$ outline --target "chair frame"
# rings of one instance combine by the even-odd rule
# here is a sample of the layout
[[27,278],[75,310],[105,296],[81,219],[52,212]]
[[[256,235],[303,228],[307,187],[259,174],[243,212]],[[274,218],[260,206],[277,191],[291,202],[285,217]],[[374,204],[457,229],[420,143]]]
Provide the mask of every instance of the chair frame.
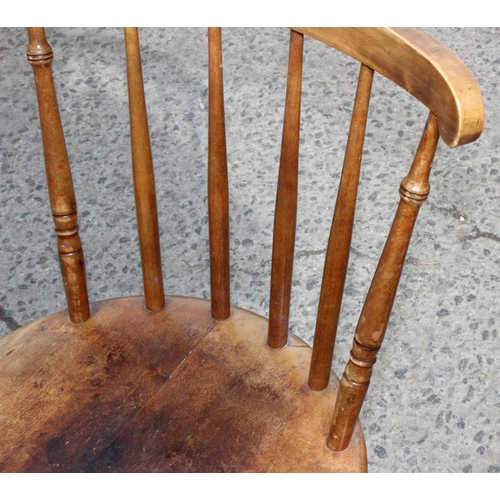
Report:
[[[350,55],[361,63],[353,114],[326,257],[308,383],[312,391],[325,391],[331,382],[331,367],[351,244],[365,132],[374,72],[380,73],[420,100],[429,110],[429,116],[410,171],[401,183],[399,205],[355,331],[353,347],[340,384],[327,440],[328,449],[338,453],[348,449],[352,439],[377,355],[384,338],[413,229],[420,207],[430,193],[429,176],[439,137],[451,147],[472,142],[482,134],[484,111],[479,90],[470,72],[452,52],[419,30],[406,28],[291,28],[287,90],[275,215],[267,346],[277,350],[285,348],[291,340],[288,332],[297,210],[300,118],[304,34]],[[28,58],[35,76],[51,208],[58,240],[59,258],[71,322],[83,325],[91,316],[82,246],[78,228],[76,201],[51,69],[53,55],[42,28],[29,28]],[[152,313],[165,309],[165,301],[153,165],[143,81],[138,29],[125,27],[133,173],[146,309]],[[222,62],[221,28],[209,28],[209,94],[208,199],[211,283],[211,317],[218,322],[231,318],[230,287],[229,204]]]

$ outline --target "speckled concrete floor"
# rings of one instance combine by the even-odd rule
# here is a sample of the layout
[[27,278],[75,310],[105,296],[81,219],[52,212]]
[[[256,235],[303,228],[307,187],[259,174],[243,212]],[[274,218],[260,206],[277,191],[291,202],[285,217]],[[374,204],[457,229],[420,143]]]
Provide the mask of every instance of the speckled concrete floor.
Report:
[[[497,386],[499,361],[500,222],[499,121],[500,28],[433,28],[426,31],[456,51],[472,71],[483,93],[487,124],[478,142],[452,150],[440,144],[431,177],[431,194],[417,222],[384,345],[380,351],[371,386],[360,417],[366,437],[371,472],[500,472],[500,394]],[[54,72],[79,207],[81,233],[86,255],[91,300],[141,293],[141,278],[131,178],[128,118],[123,41],[120,29],[47,29],[55,53]],[[164,274],[168,293],[209,297],[206,200],[207,77],[206,29],[144,29],[141,33],[147,99],[157,182]],[[286,29],[224,29],[224,68],[230,185],[232,302],[267,316],[273,216],[285,88],[288,34]],[[0,184],[0,335],[65,306],[55,250],[55,238],[48,205],[33,75],[25,57],[26,33],[21,29],[0,29],[0,150],[2,157]],[[358,70],[358,64],[310,39],[305,46],[301,144],[299,214],[290,329],[311,343],[326,246]],[[427,115],[425,108],[390,82],[378,76],[374,84],[346,292],[333,367],[340,374],[347,359],[357,318],[397,205],[399,184],[409,167]]]

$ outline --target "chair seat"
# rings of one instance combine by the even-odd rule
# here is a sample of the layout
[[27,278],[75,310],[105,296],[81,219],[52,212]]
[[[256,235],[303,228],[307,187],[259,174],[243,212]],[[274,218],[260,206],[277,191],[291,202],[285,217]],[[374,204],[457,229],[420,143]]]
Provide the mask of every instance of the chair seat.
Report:
[[167,296],[167,306],[160,312],[147,312],[142,296],[108,300],[92,304],[92,316],[86,323],[75,325],[70,322],[65,311],[38,320],[10,334],[0,341],[0,471],[60,472],[197,472],[292,471],[331,472],[366,471],[367,465],[363,433],[358,421],[349,448],[341,453],[332,453],[325,445],[339,381],[332,371],[330,387],[320,392],[309,390],[307,380],[312,349],[292,334],[286,348],[275,350],[267,347],[267,319],[235,306],[229,319],[219,322],[210,317],[210,302],[202,299]]

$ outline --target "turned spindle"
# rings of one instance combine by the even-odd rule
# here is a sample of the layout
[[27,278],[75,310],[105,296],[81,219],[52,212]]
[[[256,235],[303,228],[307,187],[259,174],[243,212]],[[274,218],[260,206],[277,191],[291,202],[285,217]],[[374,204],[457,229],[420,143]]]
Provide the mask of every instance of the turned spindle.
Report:
[[331,367],[338,324],[349,258],[355,212],[362,154],[374,71],[365,65],[361,65],[352,118],[348,138],[345,156],[326,255],[311,362],[308,384],[312,390],[322,390],[327,387],[330,379]]
[[209,114],[208,147],[208,200],[211,288],[211,313],[213,318],[217,320],[223,320],[228,318],[230,314],[230,270],[229,247],[229,195],[225,127],[221,28],[208,28],[209,66]]
[[275,212],[273,244],[269,320],[268,345],[273,348],[282,348],[287,344],[294,251],[297,210],[298,184],[298,172],[302,71],[303,47],[303,35],[292,30],[290,34],[290,43],[288,73],[280,162]]
[[53,51],[47,41],[44,28],[28,28],[29,44],[27,51],[27,58],[33,69],[36,87],[47,178],[50,203],[55,228],[61,272],[64,285],[70,319],[74,323],[86,322],[90,315],[84,258],[77,220],[77,208],[70,167],[53,79],[52,71]]
[[429,193],[429,175],[439,137],[437,116],[430,112],[425,129],[408,176],[403,179],[400,189],[400,202],[383,251],[363,307],[356,330],[352,350],[342,378],[333,414],[332,422],[327,442],[329,448],[335,451],[342,451],[348,447],[356,421],[369,385],[373,366],[385,334],[413,229],[421,204],[426,200]]
[[130,119],[132,162],[136,208],[146,308],[151,311],[157,311],[163,309],[165,302],[161,258],[158,220],[155,183],[143,79],[138,28],[124,28],[127,68]]

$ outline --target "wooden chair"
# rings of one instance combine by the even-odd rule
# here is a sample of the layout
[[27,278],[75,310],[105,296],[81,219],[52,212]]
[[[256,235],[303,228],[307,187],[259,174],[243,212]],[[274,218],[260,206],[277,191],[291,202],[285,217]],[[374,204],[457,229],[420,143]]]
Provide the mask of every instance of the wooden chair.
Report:
[[[365,442],[358,417],[369,383],[373,366],[384,337],[416,217],[429,192],[429,174],[439,137],[452,148],[475,140],[483,129],[483,104],[476,83],[464,64],[449,50],[420,30],[379,28],[291,28],[290,57],[274,228],[269,319],[230,305],[230,259],[228,190],[220,29],[209,28],[209,113],[208,200],[211,279],[211,300],[164,295],[155,188],[137,28],[125,28],[133,171],[145,297],[123,297],[89,304],[82,246],[78,231],[76,202],[51,70],[52,52],[42,28],[30,28],[27,55],[35,74],[51,208],[56,228],[61,269],[69,310],[46,316],[13,332],[0,341],[0,471],[48,472],[161,471],[367,471]],[[296,214],[303,41],[306,34],[357,59],[361,65],[351,125],[326,258],[313,349],[288,331]],[[349,255],[367,116],[374,71],[390,79],[429,107],[429,116],[409,174],[401,181],[401,200],[356,327],[352,351],[341,381],[330,371]]]

